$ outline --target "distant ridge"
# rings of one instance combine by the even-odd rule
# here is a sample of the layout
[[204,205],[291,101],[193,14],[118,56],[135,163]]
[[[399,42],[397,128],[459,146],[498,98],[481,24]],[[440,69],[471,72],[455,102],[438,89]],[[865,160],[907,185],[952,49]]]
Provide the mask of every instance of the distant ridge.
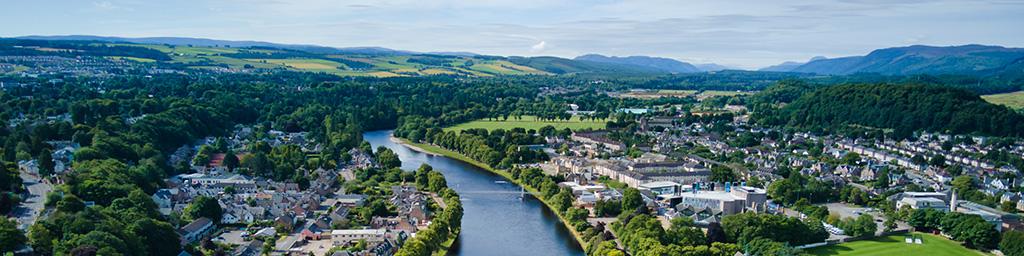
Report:
[[[183,45],[206,46],[259,47],[268,47],[304,51],[323,54],[357,54],[380,55],[401,55],[418,54],[417,52],[398,50],[380,47],[350,47],[338,48],[314,45],[298,44],[283,44],[259,41],[244,41],[222,40],[201,38],[179,37],[146,37],[138,38],[116,37],[81,35],[72,35],[42,36],[34,35],[30,36],[14,37],[20,39],[49,40],[101,41],[102,42],[121,42],[145,44],[165,44],[181,46]],[[459,52],[459,54],[468,54]]]
[[713,63],[707,63],[703,64],[694,64],[694,66],[700,70],[705,72],[709,72],[727,70],[741,70],[738,68],[736,68],[717,64]]
[[780,64],[775,65],[759,69],[757,71],[778,72],[790,72],[804,64],[818,60],[822,60],[827,58],[821,56],[817,56],[812,58],[807,62],[800,62],[790,61],[784,62]]
[[876,73],[888,75],[937,74],[988,75],[999,74],[1013,71],[1005,69],[1020,59],[1024,57],[1024,48],[1005,48],[1007,47],[971,44],[958,46],[936,46],[916,45],[904,47],[887,48],[876,50],[864,56],[854,56],[812,61],[790,70],[796,72],[843,75],[857,73]]
[[573,59],[578,60],[605,63],[612,63],[626,65],[630,65],[650,68],[667,72],[678,73],[694,73],[701,72],[703,71],[689,63],[667,58],[643,56],[633,56],[625,57],[607,56],[596,54],[586,54]]

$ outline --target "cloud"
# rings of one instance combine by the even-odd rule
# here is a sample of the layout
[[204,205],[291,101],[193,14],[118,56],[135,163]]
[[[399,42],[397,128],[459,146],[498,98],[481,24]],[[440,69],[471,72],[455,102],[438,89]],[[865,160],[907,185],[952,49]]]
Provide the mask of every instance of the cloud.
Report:
[[538,53],[542,52],[546,50],[546,41],[544,41],[542,40],[532,46],[531,45],[530,51],[533,53]]
[[92,7],[96,10],[107,11],[115,11],[119,10],[128,11],[133,11],[134,9],[122,6],[114,3],[110,1],[95,1],[91,3]]

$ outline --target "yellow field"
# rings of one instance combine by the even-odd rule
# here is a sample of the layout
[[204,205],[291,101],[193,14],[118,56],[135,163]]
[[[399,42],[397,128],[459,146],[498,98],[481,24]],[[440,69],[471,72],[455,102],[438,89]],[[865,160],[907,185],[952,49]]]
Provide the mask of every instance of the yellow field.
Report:
[[[262,69],[284,68],[295,71],[322,72],[342,76],[366,76],[385,77],[408,76],[451,75],[464,75],[486,77],[501,75],[549,74],[546,72],[525,66],[521,66],[508,61],[483,58],[450,56],[444,65],[431,65],[409,62],[410,57],[419,57],[415,55],[403,56],[331,55],[326,55],[324,59],[316,57],[292,58],[279,58],[269,59],[259,58],[245,59],[226,56],[224,54],[238,53],[242,50],[269,53],[277,52],[279,50],[224,47],[206,47],[172,46],[156,44],[107,44],[114,45],[135,46],[144,47],[167,53],[172,59],[168,62],[184,64],[194,68],[212,68],[220,66],[225,66],[236,69],[251,67]],[[330,59],[341,58],[368,63],[374,67],[358,70],[338,69],[346,65]],[[111,57],[111,59],[119,59],[143,62],[152,62],[156,60],[124,57]],[[473,65],[467,66],[471,61]]]
[[285,66],[297,69],[323,71],[337,70],[338,67],[343,66],[342,64],[332,61],[317,59],[247,59],[245,60],[256,62],[263,62]]
[[106,57],[113,60],[123,60],[139,62],[148,63],[155,62],[155,60],[146,58],[131,57],[119,56],[113,56],[109,57]]
[[1004,105],[1016,109],[1024,109],[1024,91],[1019,91],[1015,92],[980,96],[985,100],[991,103],[995,104]]
[[628,98],[651,99],[659,98],[664,97],[685,97],[693,95],[698,92],[695,90],[660,90],[656,91],[632,91],[621,94],[620,97]]
[[709,90],[701,93],[701,96],[709,97],[722,96],[727,96],[746,95],[753,94],[752,92],[734,91],[723,91]]

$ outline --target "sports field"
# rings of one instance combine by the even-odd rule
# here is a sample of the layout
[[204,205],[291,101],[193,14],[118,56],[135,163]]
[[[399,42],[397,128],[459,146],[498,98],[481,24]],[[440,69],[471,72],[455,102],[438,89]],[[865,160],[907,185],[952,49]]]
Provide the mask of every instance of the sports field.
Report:
[[533,116],[523,116],[521,120],[517,120],[511,115],[507,121],[496,121],[483,119],[461,124],[454,126],[445,128],[446,131],[460,131],[466,129],[482,128],[490,130],[499,129],[523,128],[528,130],[531,129],[538,130],[545,126],[550,125],[559,130],[566,128],[574,130],[590,128],[593,129],[603,129],[607,122],[603,120],[589,120],[583,121],[578,117],[574,117],[568,121],[548,121],[538,120]]
[[985,100],[991,103],[995,104],[1004,105],[1016,109],[1024,109],[1024,91],[1016,91],[1018,92],[1004,93],[1000,94],[982,95],[981,97]]
[[868,240],[857,241],[835,245],[807,249],[806,253],[813,255],[848,255],[852,256],[867,255],[915,255],[938,256],[989,255],[984,253],[964,247],[957,242],[936,235],[921,233],[913,233],[913,235],[918,236],[922,238],[922,244],[911,244],[905,243],[904,239],[905,235],[895,235]]

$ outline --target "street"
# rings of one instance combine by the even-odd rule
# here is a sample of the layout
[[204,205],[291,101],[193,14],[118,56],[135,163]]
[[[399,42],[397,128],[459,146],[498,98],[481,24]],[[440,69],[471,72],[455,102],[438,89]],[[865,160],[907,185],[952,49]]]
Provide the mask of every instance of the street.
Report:
[[28,195],[24,197],[22,202],[14,211],[14,215],[17,219],[19,229],[26,230],[34,223],[44,208],[45,196],[52,190],[52,186],[48,182],[43,182],[35,175],[24,172],[20,172],[20,177],[22,178],[24,185],[28,191]]

